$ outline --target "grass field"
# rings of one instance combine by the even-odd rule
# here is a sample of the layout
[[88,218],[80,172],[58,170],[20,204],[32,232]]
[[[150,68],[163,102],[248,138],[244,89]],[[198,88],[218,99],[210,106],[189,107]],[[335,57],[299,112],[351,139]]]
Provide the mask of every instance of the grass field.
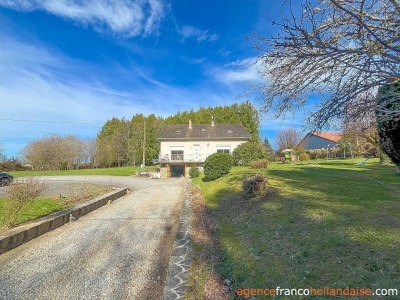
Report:
[[[377,160],[369,160],[366,166],[354,167],[355,160],[340,160],[322,161],[301,164],[287,165],[279,163],[272,163],[268,171],[239,167],[233,168],[229,175],[208,183],[199,178],[193,179],[193,185],[199,185],[206,202],[206,214],[215,225],[210,227],[209,233],[218,239],[218,247],[210,248],[207,244],[210,240],[193,241],[197,257],[192,270],[190,294],[192,298],[200,297],[207,276],[205,272],[212,269],[224,279],[229,279],[230,296],[233,300],[235,292],[240,288],[307,288],[311,287],[320,288],[327,286],[335,288],[357,287],[364,288],[400,288],[400,179],[394,166],[380,166]],[[247,200],[242,197],[241,190],[242,180],[256,173],[266,174],[268,181],[269,190],[265,196]],[[195,216],[195,222],[200,223],[199,218]],[[396,299],[390,297],[384,299]]]
[[[130,176],[141,170],[140,168],[132,166],[127,167],[102,168],[90,169],[71,170],[59,171],[13,171],[8,173],[12,174],[16,178],[20,177],[43,176],[68,175],[100,175],[123,176]],[[146,166],[146,171],[155,171],[158,166]]]

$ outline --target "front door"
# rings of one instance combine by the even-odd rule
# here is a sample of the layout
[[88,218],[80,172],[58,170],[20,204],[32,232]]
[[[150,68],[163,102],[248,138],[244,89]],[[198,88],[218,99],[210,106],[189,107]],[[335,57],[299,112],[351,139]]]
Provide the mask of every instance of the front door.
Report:
[[200,159],[200,145],[194,145],[193,148],[193,155],[194,161],[199,161]]

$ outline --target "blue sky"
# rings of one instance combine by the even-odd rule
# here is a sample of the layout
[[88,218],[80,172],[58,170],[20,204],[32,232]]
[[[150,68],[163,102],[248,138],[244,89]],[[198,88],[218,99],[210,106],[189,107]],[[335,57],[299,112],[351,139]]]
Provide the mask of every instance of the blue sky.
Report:
[[[128,118],[137,113],[147,115],[152,113],[166,117],[178,111],[196,109],[201,106],[229,105],[249,99],[258,108],[254,95],[245,95],[250,88],[243,82],[260,80],[255,67],[248,67],[258,56],[251,42],[245,37],[254,33],[265,36],[275,34],[277,29],[271,26],[270,18],[278,18],[282,1],[256,0],[237,1],[129,0],[112,1],[104,0],[0,0],[0,143],[6,156],[16,156],[26,144],[47,134],[56,133],[62,135],[73,134],[85,139],[95,138],[105,121],[113,117]],[[300,113],[283,120],[275,120],[268,116],[263,119],[261,131],[273,143],[277,130],[290,126],[300,127],[304,115]]]

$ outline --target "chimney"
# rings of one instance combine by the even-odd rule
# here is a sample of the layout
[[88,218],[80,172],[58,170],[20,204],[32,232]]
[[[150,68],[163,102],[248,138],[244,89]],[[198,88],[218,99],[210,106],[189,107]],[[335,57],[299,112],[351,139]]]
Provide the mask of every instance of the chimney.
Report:
[[212,121],[211,126],[214,126],[214,117],[212,115]]
[[192,122],[190,118],[189,121],[189,129],[192,129]]

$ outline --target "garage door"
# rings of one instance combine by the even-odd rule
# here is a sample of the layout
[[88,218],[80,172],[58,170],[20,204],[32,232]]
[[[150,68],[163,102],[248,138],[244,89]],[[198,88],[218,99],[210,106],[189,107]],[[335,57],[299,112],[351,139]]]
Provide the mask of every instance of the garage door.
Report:
[[171,177],[179,177],[184,176],[185,172],[185,166],[183,165],[171,165],[170,167],[171,173]]

